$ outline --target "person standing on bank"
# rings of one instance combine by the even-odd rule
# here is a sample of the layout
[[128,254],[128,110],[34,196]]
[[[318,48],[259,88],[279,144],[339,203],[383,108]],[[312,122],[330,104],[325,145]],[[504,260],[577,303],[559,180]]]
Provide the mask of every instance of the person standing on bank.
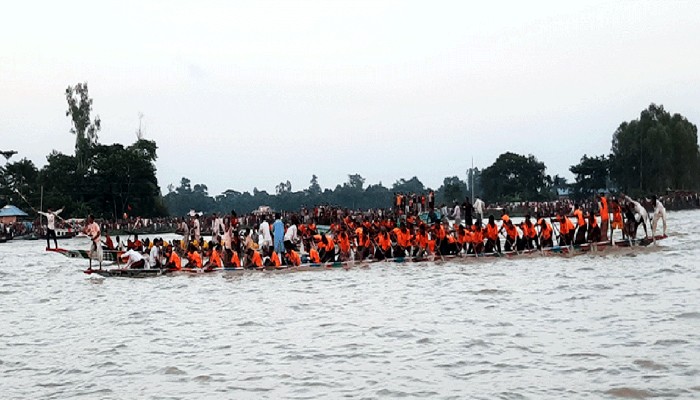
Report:
[[63,211],[63,207],[55,212],[50,208],[48,208],[47,212],[38,211],[38,214],[45,216],[47,219],[47,229],[46,233],[47,245],[47,250],[50,249],[50,239],[53,238],[54,240],[55,248],[58,248],[57,243],[57,238],[55,230],[55,218]]

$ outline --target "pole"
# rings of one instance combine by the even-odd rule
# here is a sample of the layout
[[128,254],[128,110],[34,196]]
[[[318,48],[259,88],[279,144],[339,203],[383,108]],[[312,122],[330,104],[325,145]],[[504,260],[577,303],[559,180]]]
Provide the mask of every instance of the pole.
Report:
[[474,164],[473,157],[472,155],[471,170],[471,184],[470,182],[471,190],[471,202],[473,205],[474,201]]
[[40,196],[40,211],[43,211],[43,185],[41,185],[40,190],[41,195]]

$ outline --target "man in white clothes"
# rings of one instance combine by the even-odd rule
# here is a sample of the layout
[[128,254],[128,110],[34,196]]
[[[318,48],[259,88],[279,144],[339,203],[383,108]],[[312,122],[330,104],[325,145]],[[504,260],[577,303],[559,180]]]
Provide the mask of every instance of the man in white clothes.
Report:
[[143,255],[137,251],[133,249],[129,249],[127,252],[123,253],[120,257],[122,261],[126,263],[123,268],[125,269],[134,268],[144,268],[146,264]]
[[200,243],[201,237],[201,226],[198,215],[195,215],[193,223],[193,229],[194,239],[199,243]]
[[92,259],[95,258],[99,261],[99,268],[102,269],[102,265],[103,255],[101,243],[101,233],[99,225],[94,221],[94,217],[92,214],[87,217],[87,224],[83,230],[83,231],[91,240],[91,247],[89,251],[89,270],[93,269],[92,268]]
[[459,205],[455,200],[452,216],[455,222],[454,222],[456,226],[462,225],[461,224],[461,210]]
[[52,211],[52,209],[48,208],[47,212],[38,211],[39,214],[45,216],[47,219],[47,230],[46,234],[47,244],[47,250],[50,249],[50,238],[54,238],[55,248],[58,248],[57,243],[57,238],[55,230],[55,217],[63,211],[63,208],[56,211]]
[[269,222],[267,221],[267,217],[265,217],[259,227],[259,234],[261,238],[261,244],[264,249],[272,245],[272,239]]
[[223,219],[216,213],[214,213],[214,217],[212,221],[212,230],[211,228],[212,236],[212,240],[218,244],[221,236],[224,232],[224,228]]
[[656,235],[656,231],[658,220],[661,219],[663,223],[663,236],[666,236],[666,227],[667,225],[666,220],[667,216],[666,214],[666,210],[662,203],[658,200],[655,195],[651,197],[652,204],[654,207],[654,214],[652,224],[652,234],[655,240]]
[[624,199],[628,202],[632,204],[636,215],[637,224],[642,224],[645,232],[645,238],[648,238],[647,226],[649,223],[649,218],[648,214],[646,210],[639,202],[635,201],[631,198],[625,194],[621,194]]
[[485,204],[480,198],[476,198],[473,204],[474,211],[478,220],[477,225],[481,226],[481,222],[483,219]]
[[160,268],[161,263],[160,256],[160,242],[157,238],[153,241],[153,245],[150,250],[148,263],[148,267],[153,269]]

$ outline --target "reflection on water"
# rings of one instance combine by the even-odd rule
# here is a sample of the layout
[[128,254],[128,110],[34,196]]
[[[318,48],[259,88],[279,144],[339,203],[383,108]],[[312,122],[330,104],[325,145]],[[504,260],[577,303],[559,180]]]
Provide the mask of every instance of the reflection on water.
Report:
[[[670,236],[657,247],[632,252],[624,249],[593,255],[460,261],[443,264],[373,265],[369,268],[298,273],[159,277],[139,280],[91,278],[80,272],[84,264],[43,251],[43,241],[0,244],[0,390],[5,398],[232,398],[494,398],[629,398],[668,397],[689,398],[700,397],[700,277],[696,265],[700,255],[699,229],[694,222],[700,212],[670,213]],[[80,238],[62,242],[65,247],[88,247]]]

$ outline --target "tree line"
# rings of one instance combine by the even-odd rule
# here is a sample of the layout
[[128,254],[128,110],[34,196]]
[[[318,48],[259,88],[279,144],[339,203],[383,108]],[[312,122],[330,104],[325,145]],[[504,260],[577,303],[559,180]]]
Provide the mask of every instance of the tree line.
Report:
[[[218,195],[210,195],[206,184],[192,182],[184,176],[178,186],[169,185],[167,194],[163,197],[156,177],[157,144],[153,141],[145,140],[139,128],[136,141],[128,146],[117,144],[106,145],[98,142],[102,124],[99,116],[91,117],[93,103],[85,82],[66,88],[67,112],[72,124],[71,132],[75,137],[75,154],[68,154],[52,151],[47,157],[47,164],[39,170],[30,160],[24,159],[0,167],[0,206],[10,203],[24,207],[39,208],[43,192],[43,203],[55,207],[66,206],[67,215],[86,215],[90,213],[102,218],[119,219],[125,214],[149,217],[186,214],[192,209],[206,213],[238,211],[245,214],[264,204],[278,210],[291,210],[325,204],[356,209],[385,208],[391,206],[395,193],[425,193],[430,190],[416,177],[396,180],[389,188],[381,183],[366,185],[366,179],[358,174],[348,175],[348,180],[332,189],[321,189],[316,174],[311,177],[308,187],[294,191],[289,181],[280,182],[272,193],[255,189],[251,192],[229,189]],[[464,181],[457,176],[445,177],[441,186],[434,190],[437,204],[463,201],[468,196],[480,197],[489,202],[547,201],[563,195],[576,199],[589,198],[599,191],[622,191],[637,196],[674,190],[693,191],[700,189],[700,151],[697,138],[697,127],[679,114],[672,114],[652,103],[637,119],[621,123],[613,133],[611,151],[607,154],[585,156],[569,168],[575,179],[569,183],[560,175],[548,176],[546,165],[531,154],[502,153],[489,167],[468,169]]]

